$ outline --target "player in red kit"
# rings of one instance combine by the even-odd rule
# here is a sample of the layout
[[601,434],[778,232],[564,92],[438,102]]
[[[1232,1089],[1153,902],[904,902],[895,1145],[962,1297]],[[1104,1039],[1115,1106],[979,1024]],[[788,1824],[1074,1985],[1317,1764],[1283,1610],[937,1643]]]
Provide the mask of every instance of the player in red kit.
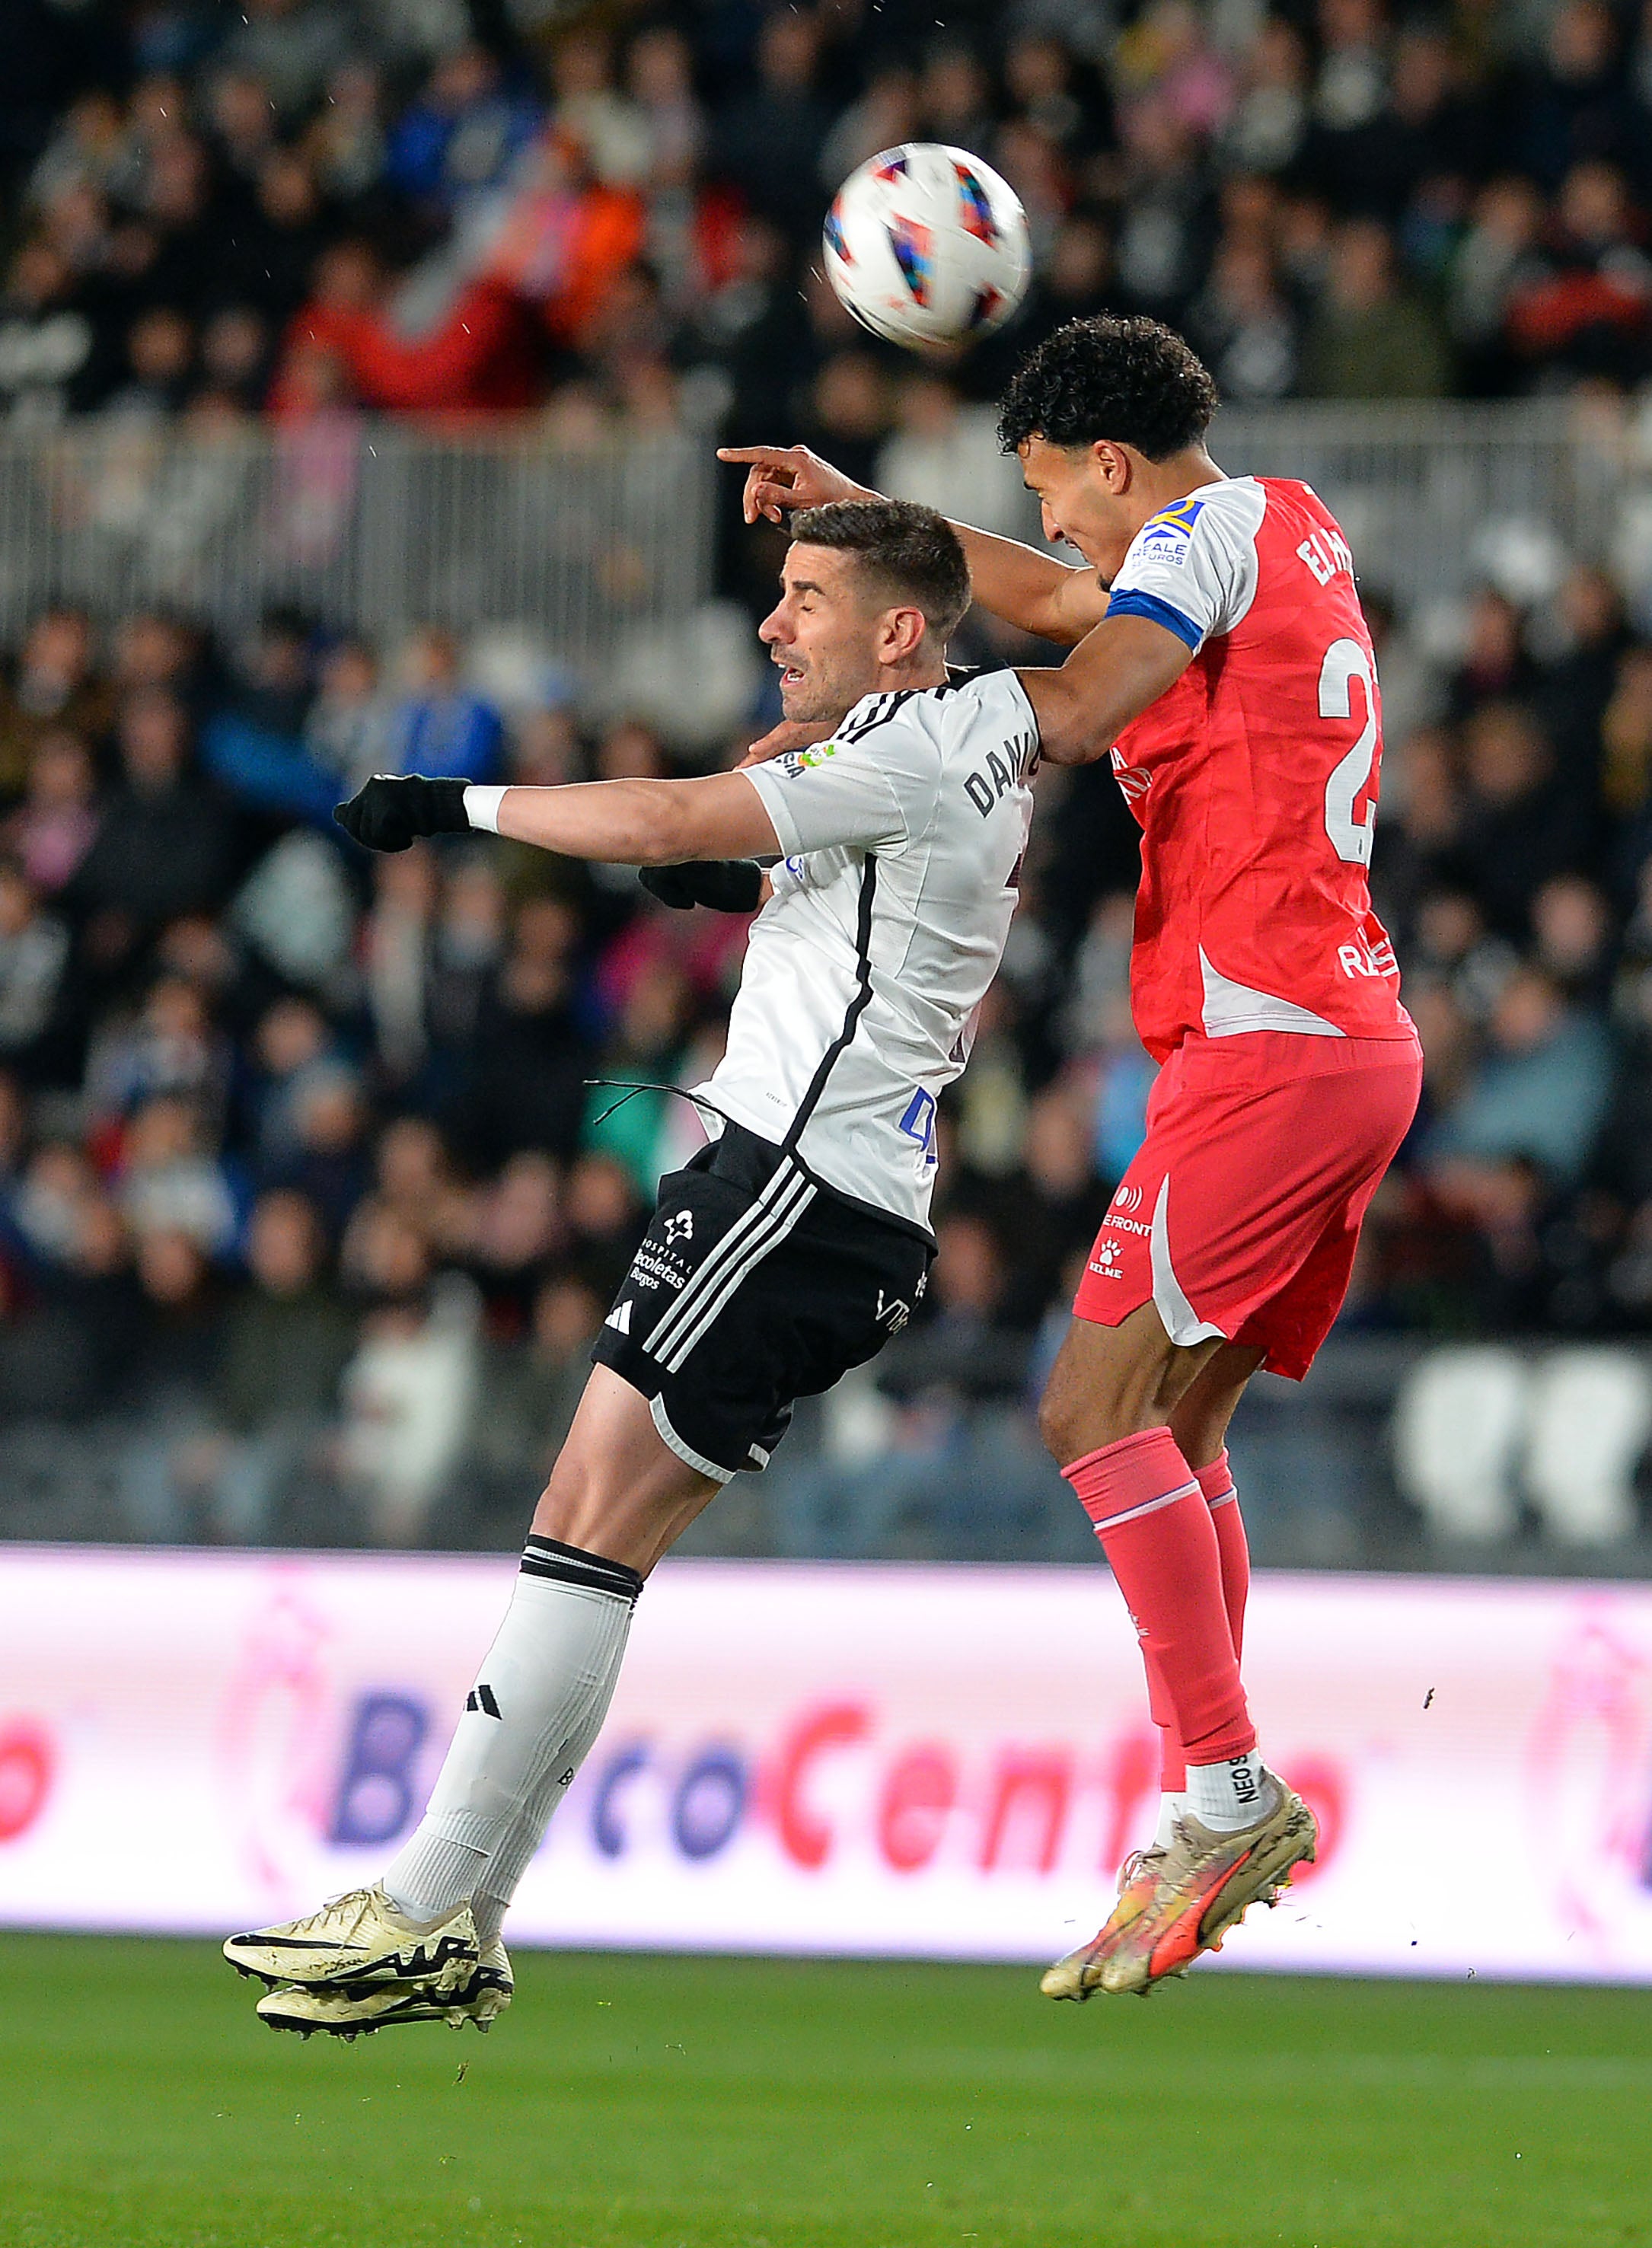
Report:
[[[1380,769],[1381,725],[1374,661],[1346,540],[1324,504],[1300,482],[1224,476],[1204,447],[1217,396],[1207,371],[1177,335],[1147,319],[1107,317],[1069,324],[1029,356],[1004,399],[999,433],[1042,504],[1045,531],[1085,556],[1081,569],[961,525],[977,600],[1020,627],[1073,646],[1061,668],[1022,674],[1052,762],[1110,760],[1143,834],[1131,977],[1134,1023],[1160,1070],[1144,1138],[1097,1237],[1040,1413],[1043,1435],[1095,1527],[1136,1625],[1163,1751],[1162,1816],[1153,1843],[1126,1864],[1117,1903],[1097,1937],[1050,1969],[1042,1987],[1055,1998],[1140,1990],[1185,1966],[1314,1852],[1313,1814],[1261,1759],[1239,1670],[1249,1558],[1224,1444],[1232,1409],[1254,1371],[1304,1375],[1342,1303],[1363,1215],[1416,1111],[1422,1064],[1392,949],[1371,908],[1368,880]],[[801,449],[748,454],[747,518],[846,495],[856,489]]]

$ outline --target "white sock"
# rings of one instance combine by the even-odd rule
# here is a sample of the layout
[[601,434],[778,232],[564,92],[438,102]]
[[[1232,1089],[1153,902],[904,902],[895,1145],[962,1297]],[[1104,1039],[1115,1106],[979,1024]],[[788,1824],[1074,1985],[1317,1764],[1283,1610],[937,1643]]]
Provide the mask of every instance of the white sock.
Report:
[[1256,1825],[1271,1812],[1278,1799],[1278,1785],[1255,1751],[1215,1764],[1187,1766],[1187,1808],[1201,1825],[1215,1833],[1231,1833]]
[[421,1823],[381,1878],[392,1904],[417,1923],[434,1924],[482,1892],[488,1935],[493,1935],[552,1813],[600,1730],[615,1684],[641,1579],[635,1571],[599,1556],[537,1536],[529,1538],[510,1606],[470,1696]]
[[1174,1839],[1174,1830],[1176,1820],[1189,1808],[1189,1799],[1186,1793],[1164,1792],[1161,1794],[1158,1820],[1153,1847],[1158,1849],[1169,1848]]
[[553,1765],[480,1870],[470,1898],[473,1917],[481,1943],[485,1945],[501,1934],[504,1919],[521,1878],[540,1847],[552,1816],[566,1791],[569,1772],[575,1767],[570,1763]]

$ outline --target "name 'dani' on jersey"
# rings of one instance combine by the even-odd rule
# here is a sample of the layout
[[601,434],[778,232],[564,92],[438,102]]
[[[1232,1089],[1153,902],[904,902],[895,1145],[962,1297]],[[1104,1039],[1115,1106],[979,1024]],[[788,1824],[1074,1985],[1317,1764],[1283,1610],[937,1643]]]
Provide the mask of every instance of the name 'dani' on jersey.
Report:
[[988,752],[984,770],[971,771],[964,781],[965,791],[982,818],[988,818],[1001,798],[1030,779],[1040,760],[1039,745],[1035,733],[1028,732],[1014,736],[1004,744],[1002,755],[997,750]]

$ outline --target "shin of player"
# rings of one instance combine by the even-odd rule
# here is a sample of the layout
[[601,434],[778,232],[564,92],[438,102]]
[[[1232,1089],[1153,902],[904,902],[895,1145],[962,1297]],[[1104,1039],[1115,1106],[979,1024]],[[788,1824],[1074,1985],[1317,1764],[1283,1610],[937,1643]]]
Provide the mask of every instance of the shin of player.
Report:
[[1111,1324],[1085,1317],[1081,1307],[1057,1363],[1040,1415],[1044,1436],[1097,1532],[1136,1628],[1163,1751],[1160,1817],[1153,1842],[1126,1862],[1116,1904],[1097,1936],[1052,1966],[1042,1981],[1048,1996],[1082,1999],[1096,1990],[1142,1991],[1216,1943],[1248,1903],[1266,1895],[1313,1846],[1313,1821],[1304,1805],[1263,1763],[1238,1668],[1250,1566],[1224,1441],[1227,1421],[1259,1354],[1212,1333],[1183,1343],[1173,1342],[1159,1306],[1150,1299]]
[[[1216,1533],[1223,1603],[1236,1661],[1242,1661],[1244,1622],[1250,1581],[1248,1542],[1225,1444],[1207,1465],[1189,1465],[1210,1514]],[[1144,1636],[1141,1641],[1151,1718],[1160,1735],[1161,1793],[1155,1848],[1166,1849],[1171,1842],[1175,1819],[1188,1807],[1186,1756],[1169,1685],[1156,1655]]]
[[[1172,1345],[1155,1306],[1148,1302],[1115,1326],[1075,1325],[1045,1398],[1041,1422],[1046,1441],[1094,1527],[1134,1621],[1147,1671],[1150,1707],[1164,1743],[1159,1847],[1168,1846],[1176,1814],[1189,1808],[1213,1831],[1232,1831],[1255,1821],[1267,1797],[1237,1663],[1249,1568],[1237,1505],[1218,1438],[1255,1357],[1212,1338],[1189,1348]],[[1211,1416],[1219,1415],[1217,1456],[1196,1471],[1187,1456],[1210,1449]]]
[[621,1667],[634,1609],[648,1569],[729,1476],[701,1473],[661,1441],[647,1400],[606,1366],[596,1366],[535,1515],[505,1613],[458,1716],[453,1737],[422,1819],[373,1889],[354,1893],[306,1920],[230,1940],[231,1963],[274,1985],[257,2011],[274,2027],[353,2036],[396,2023],[437,2019],[487,2026],[511,1998],[511,1972],[500,1936],[507,1910],[556,1810],[601,1730]]

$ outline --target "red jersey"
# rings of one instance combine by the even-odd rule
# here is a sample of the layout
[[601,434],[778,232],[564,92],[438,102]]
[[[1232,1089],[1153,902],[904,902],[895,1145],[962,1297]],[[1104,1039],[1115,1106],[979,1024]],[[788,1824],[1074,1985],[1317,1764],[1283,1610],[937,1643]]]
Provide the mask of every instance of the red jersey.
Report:
[[1372,909],[1368,879],[1382,744],[1374,653],[1356,594],[1350,550],[1332,515],[1303,483],[1244,477],[1204,486],[1149,520],[1133,542],[1112,588],[1110,613],[1143,615],[1176,633],[1196,653],[1182,677],[1125,730],[1111,754],[1114,771],[1144,833],[1132,963],[1133,1014],[1148,1051],[1162,1061],[1191,1032],[1217,1037],[1258,1030],[1330,1037],[1412,1038],[1392,945]]

